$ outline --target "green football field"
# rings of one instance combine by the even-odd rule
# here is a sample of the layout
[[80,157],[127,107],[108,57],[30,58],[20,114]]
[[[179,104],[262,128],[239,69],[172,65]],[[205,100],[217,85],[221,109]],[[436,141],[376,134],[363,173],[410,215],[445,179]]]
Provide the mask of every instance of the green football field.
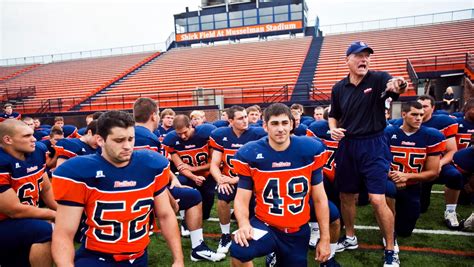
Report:
[[[443,230],[449,234],[431,233],[414,233],[410,238],[397,238],[401,250],[400,257],[402,266],[474,266],[474,233],[470,232],[471,236],[455,235],[456,232],[448,230],[443,221],[444,205],[444,198],[442,194],[433,193],[431,199],[431,205],[428,212],[422,215],[418,221],[416,228],[428,230]],[[382,249],[381,234],[379,230],[366,230],[358,229],[356,233],[360,247],[356,250],[336,253],[336,260],[343,266],[382,266],[382,259],[383,253]],[[151,243],[148,249],[149,257],[149,266],[169,266],[172,261],[171,254],[162,236],[158,235],[151,238]],[[182,244],[186,266],[230,266],[230,256],[223,261],[217,263],[207,262],[191,262],[190,257],[191,244],[189,238],[182,238]],[[204,226],[205,239],[210,248],[216,249],[219,241],[220,231],[218,222],[212,221],[205,221]],[[370,206],[358,207],[356,225],[365,226],[377,226]],[[466,206],[458,205],[457,211],[460,219],[468,217],[474,210],[474,205]],[[314,250],[310,250],[308,254],[309,266],[319,266],[314,260]],[[254,260],[255,266],[265,266],[264,258]],[[433,190],[442,191],[442,186],[434,186]],[[232,230],[236,230],[236,223],[232,222]],[[211,217],[218,218],[214,209]]]

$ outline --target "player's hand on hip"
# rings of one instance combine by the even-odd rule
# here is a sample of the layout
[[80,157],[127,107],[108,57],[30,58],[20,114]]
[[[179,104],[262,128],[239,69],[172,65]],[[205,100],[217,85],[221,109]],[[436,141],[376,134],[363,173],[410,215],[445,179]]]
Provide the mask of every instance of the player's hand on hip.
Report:
[[238,228],[240,229],[235,233],[234,237],[234,241],[238,244],[243,247],[244,246],[248,247],[249,245],[248,240],[252,239],[253,237],[253,229],[251,225],[249,224]]
[[320,240],[320,241],[317,246],[316,251],[315,259],[320,262],[325,262],[329,259],[331,251],[329,242],[327,241]]
[[343,128],[334,128],[330,130],[331,138],[335,140],[335,141],[339,141],[345,136],[344,132],[347,130]]

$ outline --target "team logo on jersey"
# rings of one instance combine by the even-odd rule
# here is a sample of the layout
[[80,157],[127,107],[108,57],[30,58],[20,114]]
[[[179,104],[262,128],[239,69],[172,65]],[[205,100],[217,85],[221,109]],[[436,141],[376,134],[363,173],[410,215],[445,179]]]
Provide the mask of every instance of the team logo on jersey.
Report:
[[114,188],[133,187],[136,186],[137,182],[135,181],[115,181],[114,184]]
[[256,157],[256,159],[263,159],[264,158],[262,154],[263,153],[258,153]]
[[272,164],[272,168],[288,167],[292,166],[291,165],[291,162],[273,162]]
[[394,135],[392,135],[391,139],[397,139],[397,137],[394,133]]
[[20,164],[18,162],[15,164],[15,168],[21,168]]
[[185,149],[189,149],[194,148],[197,146],[193,144],[191,145],[189,145],[185,146]]
[[181,142],[177,141],[176,140],[175,145],[179,145],[180,143]]
[[372,90],[372,88],[368,88],[363,91],[365,95],[366,94],[367,94],[371,92]]
[[37,170],[38,168],[38,166],[35,166],[27,168],[27,173],[29,173]]
[[235,148],[239,148],[243,146],[242,144],[232,144],[231,147]]
[[85,153],[86,152],[85,148],[82,148],[81,151]]
[[414,142],[402,141],[401,144],[404,145],[410,146],[414,146],[417,144]]
[[104,178],[105,176],[102,170],[98,170],[96,173],[96,177],[94,178]]
[[223,137],[222,141],[228,141],[227,137]]
[[459,124],[459,128],[463,128],[464,127],[463,124]]

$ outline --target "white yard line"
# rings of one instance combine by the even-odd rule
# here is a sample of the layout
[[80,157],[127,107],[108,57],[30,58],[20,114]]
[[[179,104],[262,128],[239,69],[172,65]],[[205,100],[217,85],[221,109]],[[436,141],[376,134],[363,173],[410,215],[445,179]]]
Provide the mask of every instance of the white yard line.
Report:
[[[459,236],[474,236],[474,233],[470,232],[453,231],[447,230],[436,230],[418,229],[414,229],[413,233],[424,234],[446,235]],[[357,225],[356,224],[355,229],[366,230],[379,230],[379,226],[371,226]],[[219,222],[218,218],[210,218],[206,221],[216,222]]]

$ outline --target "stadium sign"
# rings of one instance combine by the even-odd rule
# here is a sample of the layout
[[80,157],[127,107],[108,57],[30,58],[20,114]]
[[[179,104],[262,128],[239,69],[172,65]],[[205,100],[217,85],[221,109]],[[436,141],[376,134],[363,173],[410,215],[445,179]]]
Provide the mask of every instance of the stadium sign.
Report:
[[283,31],[290,30],[303,29],[303,21],[292,21],[290,22],[285,22],[266,24],[254,25],[250,26],[222,29],[197,32],[178,34],[176,34],[176,40],[177,42],[197,40],[207,39],[214,38],[235,36],[242,35],[257,34],[262,33]]

